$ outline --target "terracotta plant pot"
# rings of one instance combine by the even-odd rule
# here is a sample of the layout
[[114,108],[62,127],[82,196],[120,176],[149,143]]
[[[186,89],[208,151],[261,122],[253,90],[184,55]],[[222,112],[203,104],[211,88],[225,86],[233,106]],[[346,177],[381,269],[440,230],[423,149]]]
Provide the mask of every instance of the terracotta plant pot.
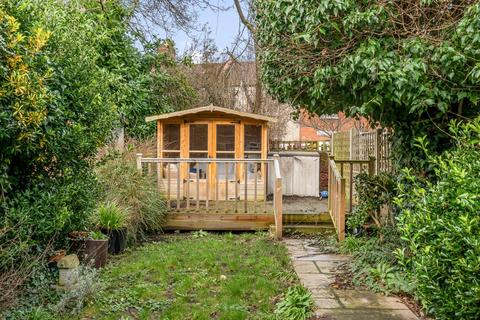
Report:
[[48,259],[48,263],[56,263],[65,256],[66,256],[67,251],[62,249],[54,252]]
[[108,243],[108,239],[104,240],[100,240],[87,239],[85,242],[85,258],[84,263],[85,263],[96,268],[100,268],[105,266],[107,258]]

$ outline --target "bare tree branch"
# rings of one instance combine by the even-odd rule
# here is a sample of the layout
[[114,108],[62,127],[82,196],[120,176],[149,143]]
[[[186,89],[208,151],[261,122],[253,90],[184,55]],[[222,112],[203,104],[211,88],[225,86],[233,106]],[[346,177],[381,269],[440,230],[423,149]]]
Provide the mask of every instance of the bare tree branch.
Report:
[[243,12],[243,10],[239,1],[240,0],[234,0],[234,3],[238,14],[241,22],[247,27],[252,34],[256,33],[255,32],[255,29],[253,25],[246,17]]

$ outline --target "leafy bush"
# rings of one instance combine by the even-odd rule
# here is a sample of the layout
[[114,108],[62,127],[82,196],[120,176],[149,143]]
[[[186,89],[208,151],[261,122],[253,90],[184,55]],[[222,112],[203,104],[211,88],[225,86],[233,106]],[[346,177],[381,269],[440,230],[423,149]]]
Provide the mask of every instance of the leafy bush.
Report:
[[412,175],[412,171],[406,168],[403,172],[406,183],[400,185],[400,195],[395,202],[402,210],[398,224],[407,248],[403,250],[398,250],[398,256],[404,264],[407,271],[414,280],[417,294],[425,308],[439,319],[480,319],[480,267],[479,263],[480,245],[480,117],[465,125],[452,124],[450,132],[457,142],[456,148],[439,156],[433,156],[427,152],[428,147],[426,139],[420,139],[418,145],[426,152],[427,158],[433,167],[437,180],[433,182]]
[[312,314],[313,306],[314,302],[310,292],[302,286],[297,286],[289,288],[283,300],[276,304],[276,308],[274,313],[279,320],[304,320],[309,319]]
[[408,277],[405,273],[394,252],[401,244],[399,235],[396,229],[390,227],[383,230],[384,235],[381,239],[375,236],[369,237],[360,237],[350,236],[340,243],[340,252],[350,254],[354,257],[349,265],[349,269],[353,276],[351,280],[355,285],[366,286],[374,291],[381,292],[386,294],[399,292],[411,294],[413,289]]
[[117,203],[119,207],[126,212],[126,224],[129,240],[135,242],[145,238],[145,232],[160,231],[166,220],[167,208],[164,200],[161,194],[158,190],[154,177],[148,175],[144,175],[136,170],[137,169],[130,153],[109,160],[97,168],[98,175],[105,201],[109,201]]
[[125,226],[126,220],[126,214],[122,209],[117,206],[115,202],[109,202],[100,205],[97,209],[95,218],[95,222],[98,228],[109,230],[117,230]]
[[381,229],[386,226],[391,226],[394,224],[391,206],[395,192],[395,183],[392,176],[386,172],[382,172],[377,175],[370,175],[366,173],[362,173],[357,175],[354,180],[358,200],[358,204],[354,209],[351,215],[349,215],[347,222],[347,226],[352,229],[358,227],[362,227],[366,224],[374,223],[377,229]]

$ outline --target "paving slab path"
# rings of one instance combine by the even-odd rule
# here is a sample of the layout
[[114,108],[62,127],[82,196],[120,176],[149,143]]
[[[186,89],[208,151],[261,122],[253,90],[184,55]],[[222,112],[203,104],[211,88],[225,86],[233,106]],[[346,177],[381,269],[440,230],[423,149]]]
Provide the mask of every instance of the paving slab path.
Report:
[[329,286],[335,281],[336,274],[344,271],[338,268],[351,258],[345,255],[331,254],[322,254],[319,249],[313,245],[311,240],[305,239],[285,239],[284,242],[287,248],[297,274],[302,284],[310,290],[314,299],[316,308],[315,313],[318,319],[333,320],[348,320],[352,319],[359,320],[413,320],[419,319],[401,300],[395,297],[390,297],[363,290],[345,290],[335,289]]

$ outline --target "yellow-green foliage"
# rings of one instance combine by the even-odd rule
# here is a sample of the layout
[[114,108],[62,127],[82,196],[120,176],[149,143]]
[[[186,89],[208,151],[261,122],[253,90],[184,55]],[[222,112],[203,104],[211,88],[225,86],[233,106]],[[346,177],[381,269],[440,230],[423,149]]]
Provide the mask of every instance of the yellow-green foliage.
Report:
[[27,33],[22,32],[20,22],[0,7],[0,23],[2,30],[2,37],[5,41],[2,51],[2,80],[0,84],[0,99],[11,103],[12,119],[19,128],[23,129],[16,132],[16,136],[10,138],[15,140],[19,143],[35,143],[43,145],[46,139],[44,134],[35,134],[38,128],[45,120],[47,116],[47,103],[52,99],[45,83],[51,76],[51,69],[47,67],[39,70],[36,66],[40,63],[42,51],[52,34],[38,26]]

